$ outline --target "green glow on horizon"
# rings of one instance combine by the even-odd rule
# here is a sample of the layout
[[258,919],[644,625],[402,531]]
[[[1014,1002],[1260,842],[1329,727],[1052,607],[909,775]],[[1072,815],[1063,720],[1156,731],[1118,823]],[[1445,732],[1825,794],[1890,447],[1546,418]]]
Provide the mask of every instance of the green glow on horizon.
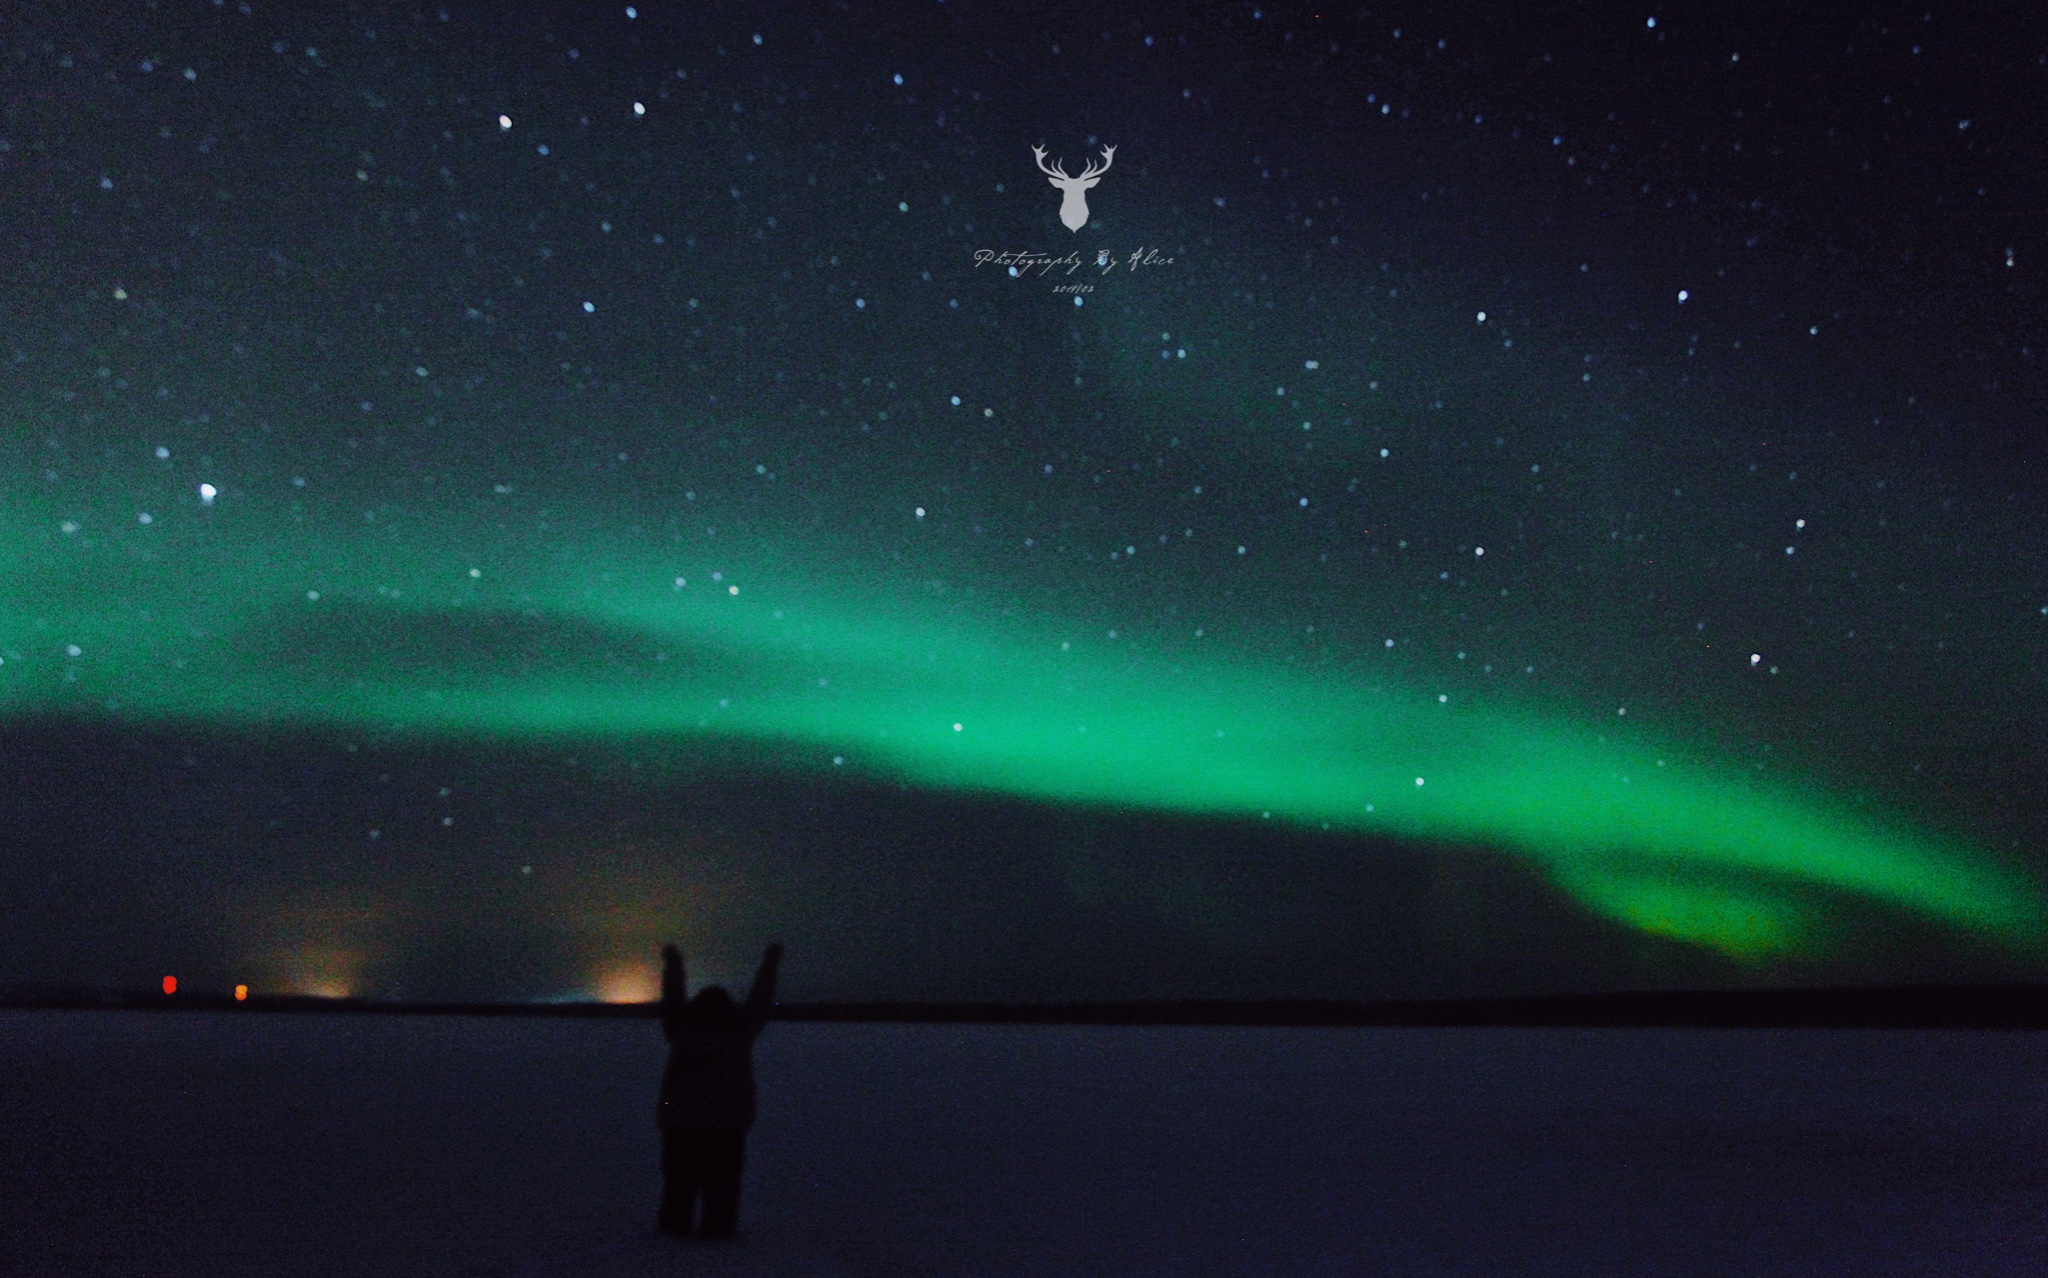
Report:
[[1384,681],[1372,692],[1354,670],[1262,664],[1216,645],[1190,657],[1110,642],[1045,613],[1018,616],[897,591],[838,554],[760,547],[720,556],[725,580],[712,582],[706,550],[633,549],[597,517],[575,523],[580,539],[521,543],[484,518],[404,516],[356,524],[336,507],[304,524],[254,498],[204,512],[168,493],[164,515],[145,528],[110,501],[83,515],[30,491],[10,497],[0,527],[0,714],[91,713],[141,721],[200,721],[238,727],[314,726],[487,739],[670,737],[739,739],[798,765],[937,788],[1210,816],[1270,817],[1306,827],[1486,846],[1533,862],[1589,910],[1631,927],[1749,958],[1823,953],[1833,907],[1874,904],[2030,952],[2044,935],[2038,888],[1957,839],[1868,816],[1807,788],[1760,781],[1682,744],[1603,743],[1584,726]]

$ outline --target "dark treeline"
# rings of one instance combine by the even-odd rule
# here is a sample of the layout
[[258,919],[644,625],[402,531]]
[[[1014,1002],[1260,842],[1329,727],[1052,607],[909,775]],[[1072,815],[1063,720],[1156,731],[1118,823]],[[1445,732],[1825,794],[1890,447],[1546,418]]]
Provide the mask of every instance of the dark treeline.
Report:
[[[951,1002],[779,1003],[772,1019],[793,1022],[936,1023],[1290,1027],[1622,1027],[1989,1029],[2048,1029],[2048,984],[1647,991],[1505,998],[1360,1002],[1321,1000],[1262,1001],[1182,1000],[1035,1003]],[[225,992],[0,987],[0,1008],[615,1018],[653,1018],[658,1005],[587,1002],[409,1002],[252,993],[240,1001]]]

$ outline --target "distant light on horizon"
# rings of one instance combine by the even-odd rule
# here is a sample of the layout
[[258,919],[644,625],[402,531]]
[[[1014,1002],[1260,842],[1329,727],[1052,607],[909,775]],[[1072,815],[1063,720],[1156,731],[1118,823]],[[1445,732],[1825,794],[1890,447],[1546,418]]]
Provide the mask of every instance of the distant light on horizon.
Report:
[[656,1001],[660,993],[659,972],[650,962],[623,959],[610,962],[598,968],[591,978],[590,988],[600,1002],[627,1004]]
[[177,978],[173,975],[165,975],[162,979],[162,990],[165,995],[175,994],[178,986]]

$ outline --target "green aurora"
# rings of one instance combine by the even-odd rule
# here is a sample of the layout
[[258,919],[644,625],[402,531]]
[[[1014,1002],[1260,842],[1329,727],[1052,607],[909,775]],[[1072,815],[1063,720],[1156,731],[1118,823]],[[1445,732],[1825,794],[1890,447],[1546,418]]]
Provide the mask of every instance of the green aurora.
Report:
[[[253,728],[299,726],[477,740],[731,739],[787,765],[943,789],[1206,816],[1265,817],[1299,826],[1492,848],[1535,864],[1589,910],[1625,925],[1748,960],[1825,954],[1845,910],[1878,906],[2028,953],[2044,935],[2039,889],[1959,839],[1857,809],[1813,785],[1765,781],[1683,740],[1607,739],[1586,726],[1346,671],[1280,665],[1212,642],[1193,656],[1112,640],[1069,619],[884,588],[849,556],[793,543],[724,555],[714,568],[703,552],[632,551],[617,508],[549,501],[574,541],[520,553],[481,516],[399,519],[334,502],[324,520],[286,501],[228,488],[214,501],[135,477],[66,503],[25,488],[8,496],[0,539],[0,711]],[[163,501],[146,525],[122,494],[155,488]]]

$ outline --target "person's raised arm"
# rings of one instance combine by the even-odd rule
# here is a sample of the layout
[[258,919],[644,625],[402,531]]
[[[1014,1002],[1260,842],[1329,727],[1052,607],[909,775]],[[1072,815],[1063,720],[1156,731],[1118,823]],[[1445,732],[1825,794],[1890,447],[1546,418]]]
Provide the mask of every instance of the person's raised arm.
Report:
[[767,947],[746,1001],[746,1013],[749,1024],[756,1033],[763,1028],[776,1001],[776,988],[780,961],[784,948],[778,943],[772,943]]
[[665,1038],[672,1043],[677,1041],[683,1027],[687,1004],[687,985],[683,956],[678,948],[671,944],[663,947],[663,970],[661,990],[660,1017]]

